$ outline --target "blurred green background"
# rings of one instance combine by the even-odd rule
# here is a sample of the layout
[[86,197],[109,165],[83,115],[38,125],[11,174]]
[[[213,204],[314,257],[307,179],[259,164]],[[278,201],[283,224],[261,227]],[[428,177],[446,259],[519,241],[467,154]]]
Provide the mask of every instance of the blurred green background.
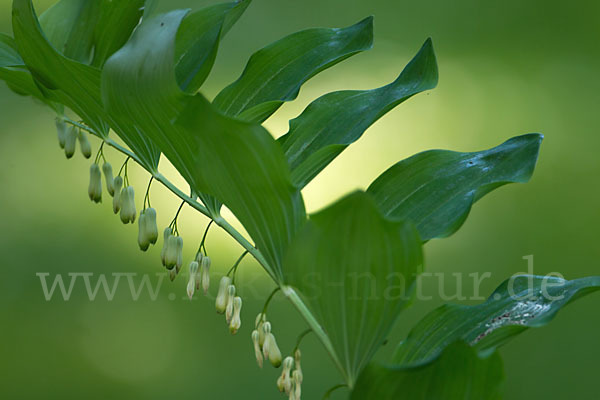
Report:
[[[432,147],[466,151],[486,149],[523,132],[545,133],[538,167],[530,184],[505,186],[477,203],[464,227],[449,239],[432,241],[425,246],[427,271],[445,273],[447,287],[452,287],[451,272],[491,272],[493,277],[483,282],[482,293],[487,294],[509,275],[527,269],[523,256],[534,255],[535,273],[559,272],[569,279],[599,273],[600,178],[599,136],[600,1],[455,1],[311,0],[297,1],[256,0],[222,44],[218,62],[203,91],[210,97],[240,74],[250,53],[283,36],[310,26],[347,26],[370,14],[375,16],[375,47],[315,77],[304,86],[297,101],[287,104],[265,124],[276,137],[286,132],[288,119],[298,115],[311,100],[331,90],[373,88],[392,81],[428,36],[433,38],[440,69],[440,84],[434,91],[415,97],[385,116],[304,190],[308,210],[316,210],[355,188],[363,188],[394,162]],[[94,206],[86,197],[89,162],[79,155],[67,162],[57,145],[52,112],[26,98],[16,96],[0,84],[0,211],[3,278],[0,282],[0,361],[0,398],[181,399],[281,399],[274,385],[279,371],[256,368],[250,339],[251,325],[273,285],[255,263],[245,259],[238,278],[245,298],[241,333],[231,338],[222,316],[216,315],[212,301],[198,296],[191,302],[185,299],[186,278],[181,276],[172,284],[165,278],[155,302],[145,292],[134,302],[124,277],[112,302],[102,292],[91,302],[80,277],[69,302],[56,295],[46,302],[36,272],[60,273],[83,272],[111,273],[137,273],[136,286],[147,273],[155,285],[161,270],[157,247],[143,254],[136,247],[136,226],[123,226],[112,213],[109,201]],[[600,398],[598,380],[600,353],[600,296],[594,294],[568,307],[547,327],[529,331],[501,350],[506,364],[506,399],[565,399],[594,400]],[[340,378],[314,336],[304,340],[305,399],[317,399]],[[289,352],[304,325],[296,311],[277,295],[269,313],[282,350]],[[378,359],[383,359],[419,317],[441,303],[435,281],[424,279],[425,292],[434,300],[417,303],[402,316]],[[231,266],[242,250],[220,230],[213,228],[206,243],[214,264],[213,295],[219,276]],[[195,250],[207,220],[185,207],[179,223],[189,260]],[[172,219],[179,202],[157,183],[151,193],[162,227]],[[0,31],[11,32],[10,0],[0,0]],[[140,168],[131,167],[139,202],[148,178]],[[163,9],[184,5],[199,7],[213,2],[164,0]],[[124,158],[108,150],[108,158],[116,167]],[[39,13],[53,1],[35,1]],[[181,182],[164,162],[166,174]],[[346,398],[343,389],[331,398]]]

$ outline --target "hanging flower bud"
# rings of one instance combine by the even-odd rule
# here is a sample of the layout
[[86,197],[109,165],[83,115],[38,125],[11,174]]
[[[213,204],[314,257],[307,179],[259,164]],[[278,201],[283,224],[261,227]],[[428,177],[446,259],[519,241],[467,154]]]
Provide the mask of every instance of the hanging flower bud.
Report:
[[163,246],[161,252],[161,259],[162,263],[166,268],[166,255],[168,251],[169,245],[169,239],[172,233],[171,229],[172,228],[168,227],[163,231],[163,238],[164,238],[163,242]]
[[189,270],[189,279],[187,287],[187,291],[188,297],[192,300],[196,285],[196,279],[198,271],[199,266],[197,261],[193,261],[190,263]]
[[257,316],[255,320],[255,326],[259,333],[259,344],[262,350],[265,338],[264,328],[263,330],[263,324],[267,321],[266,316],[266,314],[261,312]]
[[134,194],[134,189],[132,186],[128,186],[122,189],[120,201],[121,201],[121,208],[120,215],[121,221],[125,224],[134,222],[136,218],[136,212]]
[[276,342],[275,336],[271,332],[271,323],[267,321],[263,323],[263,330],[265,337],[264,343],[262,344],[264,358],[268,360],[273,366],[277,368],[281,365],[282,361],[282,357],[281,352]]
[[295,369],[292,374],[293,388],[293,393],[290,393],[290,395],[293,394],[295,400],[300,400],[301,398],[301,394],[302,374],[300,369]]
[[177,255],[176,260],[176,272],[179,273],[183,263],[183,239],[179,236],[177,236],[176,239],[176,250],[175,250]]
[[173,235],[169,235],[167,242],[167,247],[165,255],[165,264],[166,268],[170,270],[175,268],[178,260],[178,255],[177,250],[178,246],[177,241],[177,237]]
[[228,298],[228,288],[232,280],[227,276],[223,276],[220,281],[218,293],[216,299],[215,305],[217,313],[222,314],[226,311],[227,302]]
[[157,214],[155,208],[147,208],[145,211],[145,228],[146,238],[149,244],[156,244],[158,237],[158,229],[156,221]]
[[111,164],[107,162],[105,162],[102,167],[102,171],[103,171],[105,177],[105,181],[108,193],[111,195],[109,196],[114,196],[115,193],[114,182],[113,172]]
[[78,129],[73,126],[68,126],[66,131],[65,138],[65,143],[64,148],[67,159],[72,158],[75,152],[76,146],[76,142],[78,134]]
[[229,328],[231,334],[236,334],[239,329],[240,329],[241,325],[241,316],[242,300],[240,296],[233,298],[233,315],[230,322]]
[[268,358],[270,363],[276,368],[280,366],[282,362],[282,357],[281,352],[278,346],[274,336],[271,332],[264,341],[265,341],[269,338],[269,345]]
[[252,335],[251,335],[254,347],[255,355],[257,362],[258,365],[261,369],[263,366],[263,360],[264,360],[260,344],[259,343],[260,334],[258,330],[255,329],[252,333]]
[[142,210],[139,217],[138,222],[138,245],[142,251],[146,251],[149,247],[149,241],[147,240],[146,223],[146,210]]
[[95,163],[90,166],[90,180],[88,188],[88,194],[91,200],[96,203],[100,203],[102,199],[102,178],[99,166]]
[[202,258],[201,263],[201,277],[202,287],[205,295],[207,294],[209,289],[210,283],[210,271],[211,261],[210,257],[206,256]]
[[113,206],[113,212],[116,214],[120,211],[121,207],[121,190],[122,192],[123,181],[122,177],[118,176],[114,178],[114,185]]
[[91,145],[89,141],[87,132],[84,131],[80,129],[78,133],[78,138],[80,146],[80,149],[83,155],[86,159],[90,158],[92,154],[92,150]]
[[296,349],[294,356],[295,360],[295,369],[294,374],[298,375],[297,380],[299,382],[299,386],[302,383],[303,379],[303,375],[301,365],[301,353],[300,349]]
[[292,382],[290,374],[294,364],[294,358],[287,356],[283,362],[283,369],[281,374],[277,381],[277,385],[280,392],[284,392],[287,394],[289,394],[292,388]]
[[226,315],[226,321],[229,325],[233,316],[233,312],[234,310],[233,306],[236,290],[235,286],[233,285],[229,285],[227,289],[227,294]]
[[55,121],[58,137],[59,145],[61,149],[65,148],[66,137],[67,133],[67,128],[68,128],[65,122],[62,118],[58,117],[57,117]]

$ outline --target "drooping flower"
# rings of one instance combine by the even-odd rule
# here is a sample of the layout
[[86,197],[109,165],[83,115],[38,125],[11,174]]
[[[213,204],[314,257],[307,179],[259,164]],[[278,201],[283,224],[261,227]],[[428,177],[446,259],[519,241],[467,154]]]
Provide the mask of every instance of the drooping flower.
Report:
[[80,129],[77,136],[80,145],[80,149],[83,155],[86,159],[90,158],[92,154],[92,150],[91,145],[89,141],[87,132],[84,131]]
[[215,305],[217,313],[222,314],[226,311],[226,309],[228,298],[228,288],[231,283],[231,279],[227,276],[223,276],[220,281],[219,288],[216,298]]
[[100,203],[102,199],[102,177],[100,169],[97,163],[93,163],[90,168],[90,180],[88,188],[88,194],[90,199],[96,203]]
[[233,315],[230,322],[229,327],[231,334],[236,334],[239,329],[240,329],[241,325],[241,315],[242,301],[241,297],[238,296],[233,299]]
[[111,164],[107,162],[105,162],[102,167],[102,170],[104,174],[107,190],[111,197],[115,195],[115,190],[113,172]]
[[119,212],[121,208],[121,195],[123,183],[123,181],[122,177],[118,176],[114,178],[114,185],[113,206],[113,211],[115,214],[119,213]]

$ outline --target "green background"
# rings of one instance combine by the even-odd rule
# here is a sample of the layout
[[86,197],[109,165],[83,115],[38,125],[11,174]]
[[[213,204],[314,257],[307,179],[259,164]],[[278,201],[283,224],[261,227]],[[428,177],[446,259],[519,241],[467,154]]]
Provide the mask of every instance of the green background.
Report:
[[[347,26],[369,15],[375,15],[375,47],[315,77],[304,86],[297,101],[287,104],[265,124],[276,137],[286,132],[288,119],[297,116],[310,101],[331,90],[376,88],[393,80],[427,37],[432,36],[440,69],[440,84],[434,91],[415,97],[385,116],[304,190],[308,210],[317,210],[355,188],[363,188],[394,162],[420,151],[435,148],[469,151],[492,147],[513,136],[534,131],[546,134],[537,169],[530,184],[505,186],[477,204],[463,228],[450,239],[430,241],[425,250],[427,271],[443,273],[449,294],[454,273],[491,272],[492,277],[484,281],[481,293],[488,294],[510,274],[527,271],[524,256],[533,255],[536,274],[559,271],[568,279],[597,274],[600,189],[599,127],[600,2],[590,1],[448,1],[318,0],[290,1],[256,0],[222,44],[217,64],[203,92],[211,97],[240,74],[250,53],[283,36],[310,26]],[[222,316],[215,314],[213,302],[198,295],[192,303],[185,298],[186,277],[164,281],[155,302],[144,292],[139,301],[132,301],[125,277],[111,302],[101,293],[91,302],[80,279],[69,302],[56,295],[45,302],[37,272],[66,275],[70,272],[109,273],[123,273],[153,274],[162,272],[157,247],[143,254],[136,247],[136,226],[125,226],[113,215],[106,193],[103,205],[93,205],[86,196],[89,162],[78,154],[68,162],[58,147],[51,111],[0,86],[0,202],[2,278],[0,282],[0,398],[139,398],[280,399],[274,384],[279,371],[255,367],[249,329],[273,285],[256,264],[245,259],[238,275],[244,301],[241,332],[231,338]],[[592,295],[567,308],[547,327],[529,331],[501,350],[506,363],[506,399],[598,399],[600,296]],[[317,399],[340,378],[314,336],[303,341],[304,398]],[[304,324],[294,309],[277,295],[269,312],[282,351],[289,352]],[[436,280],[424,279],[424,292],[434,299],[420,302],[403,314],[378,358],[383,360],[418,318],[441,302]],[[206,243],[214,265],[212,293],[216,292],[217,280],[242,252],[221,230],[213,229]],[[179,224],[188,261],[197,246],[207,220],[185,207]],[[163,227],[172,219],[179,202],[157,183],[152,189],[152,201]],[[139,167],[131,167],[139,208],[148,177]],[[11,32],[9,0],[0,0],[0,31]],[[164,1],[163,9],[180,3],[199,7],[210,1]],[[106,155],[116,168],[124,158],[110,150]],[[166,163],[162,163],[165,173],[184,186]],[[35,1],[39,13],[53,2]],[[468,279],[463,285],[465,295],[472,293]],[[343,389],[331,398],[346,398]]]

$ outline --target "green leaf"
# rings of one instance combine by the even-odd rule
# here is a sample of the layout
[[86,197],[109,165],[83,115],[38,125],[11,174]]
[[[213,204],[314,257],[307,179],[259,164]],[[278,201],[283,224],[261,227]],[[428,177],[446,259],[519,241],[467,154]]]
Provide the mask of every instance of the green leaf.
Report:
[[372,48],[372,18],[370,17],[350,27],[341,29],[311,29],[295,33],[273,43],[252,55],[244,71],[239,79],[221,91],[214,100],[215,107],[229,116],[237,116],[250,121],[263,122],[285,102],[296,98],[302,84],[319,72],[359,52]]
[[284,265],[285,283],[298,290],[303,301],[329,339],[334,353],[332,357],[343,374],[348,384],[352,385],[361,369],[367,364],[386,337],[396,318],[409,301],[414,280],[422,265],[421,241],[411,223],[388,221],[379,211],[370,196],[362,192],[356,192],[311,217],[291,245]]
[[405,68],[399,77],[390,84],[377,89],[357,91],[340,91],[327,94],[310,104],[300,116],[290,121],[290,128],[288,133],[279,139],[291,167],[293,180],[296,185],[303,187],[311,180],[349,145],[359,139],[368,127],[396,106],[416,94],[433,88],[437,85],[438,75],[436,60],[431,40],[428,39],[417,54]]
[[[129,42],[105,63],[103,78],[103,96],[110,114],[118,114],[133,127],[148,136],[153,141],[187,181],[195,192],[212,195],[229,207],[246,229],[257,247],[268,261],[268,272],[277,280],[281,280],[281,259],[289,242],[305,219],[304,206],[299,191],[292,185],[289,170],[281,149],[269,133],[259,125],[244,122],[223,116],[201,95],[193,96],[182,92],[175,78],[175,38],[186,11],[178,10],[146,19],[138,28]],[[218,208],[213,211],[218,218]]]
[[502,360],[497,352],[482,358],[477,352],[466,344],[461,342],[457,342],[448,346],[438,358],[429,362],[412,367],[392,366],[385,366],[377,364],[371,364],[362,372],[355,387],[350,396],[350,400],[378,399],[384,400],[499,400],[501,396],[501,385],[504,380],[504,376]]
[[543,136],[538,134],[528,134],[513,138],[498,146],[485,151],[464,153],[441,150],[426,151],[399,162],[385,172],[370,185],[367,192],[374,196],[377,203],[386,216],[414,222],[423,240],[448,236],[458,230],[465,220],[473,203],[494,189],[511,182],[528,182],[534,170]]
[[516,335],[532,327],[541,327],[551,321],[562,307],[583,296],[600,289],[600,277],[590,277],[568,281],[557,277],[521,275],[507,280],[499,286],[486,302],[473,306],[446,304],[426,315],[410,332],[405,342],[400,344],[394,357],[394,363],[407,365],[424,362],[435,357],[449,345],[457,340],[462,340],[476,347],[481,351],[495,348],[503,344]]
[[44,95],[35,82],[29,71],[18,53],[13,39],[6,35],[0,33],[0,78],[6,82],[9,88],[18,94],[32,96],[40,100],[59,112],[60,108],[57,104],[51,101]]
[[85,64],[89,64],[92,58],[94,33],[94,29],[97,22],[100,10],[100,1],[94,0],[61,0],[52,5],[49,9],[40,16],[39,20],[42,30],[53,47],[61,54],[71,59]]
[[42,29],[49,41],[59,53],[73,60],[86,64],[91,64],[97,67],[101,67],[106,59],[123,45],[127,41],[143,14],[144,0],[62,0],[56,3],[40,16],[40,24]]
[[226,34],[231,27],[239,18],[252,1],[246,0],[228,3],[218,4],[188,15],[183,20],[177,34],[175,54],[176,64],[175,68],[177,80],[181,89],[189,93],[195,93],[209,75],[215,60],[221,37]]
[[73,110],[90,126],[102,136],[106,136],[108,132],[108,125],[102,117],[104,112],[100,99],[100,70],[74,61],[58,53],[48,41],[42,32],[33,8],[31,0],[13,0],[13,29],[16,43],[19,53],[30,71],[36,80],[47,88],[53,98],[58,100]]

